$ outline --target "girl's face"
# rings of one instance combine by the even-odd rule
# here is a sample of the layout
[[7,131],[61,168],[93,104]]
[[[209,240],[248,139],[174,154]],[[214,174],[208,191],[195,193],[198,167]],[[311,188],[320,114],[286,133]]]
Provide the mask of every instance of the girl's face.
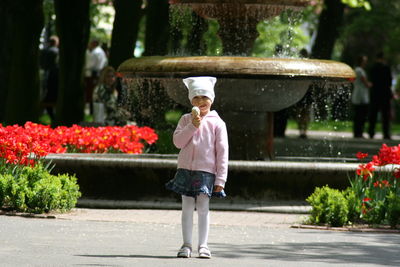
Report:
[[112,87],[116,81],[116,78],[114,72],[110,72],[106,73],[106,75],[104,79],[104,82],[106,86]]
[[192,104],[193,106],[197,106],[200,110],[200,114],[201,116],[205,116],[210,110],[212,103],[210,99],[208,97],[204,96],[195,96],[192,100]]

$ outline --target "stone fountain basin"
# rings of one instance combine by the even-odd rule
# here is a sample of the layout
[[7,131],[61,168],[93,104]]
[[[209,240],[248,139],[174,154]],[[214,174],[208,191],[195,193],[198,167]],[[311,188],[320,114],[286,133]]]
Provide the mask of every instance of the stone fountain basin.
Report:
[[200,56],[198,57],[146,57],[130,59],[121,64],[118,70],[123,76],[124,83],[130,87],[134,84],[140,84],[141,79],[156,80],[162,83],[169,96],[175,101],[186,106],[191,106],[187,96],[187,91],[180,79],[191,76],[214,76],[219,78],[215,88],[216,98],[214,105],[215,109],[226,109],[234,111],[245,111],[274,112],[288,107],[299,101],[305,94],[312,83],[318,81],[330,83],[347,83],[355,78],[354,71],[346,64],[339,62],[324,60],[294,59],[286,58],[227,57],[214,57]]
[[[55,165],[52,173],[65,173],[76,174],[83,198],[107,199],[116,200],[152,200],[179,197],[178,195],[165,189],[165,183],[174,176],[177,166],[177,155],[153,155],[99,154],[50,154],[43,160],[50,161]],[[226,188],[228,195],[228,200],[239,199],[260,201],[283,200],[303,200],[313,192],[316,186],[323,186],[327,184],[334,188],[343,189],[349,185],[348,178],[356,170],[358,163],[304,162],[279,162],[247,161],[229,160],[228,182]]]

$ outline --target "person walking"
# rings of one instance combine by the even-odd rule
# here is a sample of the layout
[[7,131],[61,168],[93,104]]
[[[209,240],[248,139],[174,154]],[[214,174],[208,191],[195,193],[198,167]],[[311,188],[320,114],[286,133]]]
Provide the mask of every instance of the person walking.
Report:
[[367,119],[368,113],[368,109],[370,101],[370,94],[369,90],[372,85],[369,81],[366,74],[365,70],[368,60],[367,56],[363,55],[358,57],[357,62],[355,69],[356,77],[354,84],[354,88],[352,93],[351,100],[354,109],[353,130],[353,134],[354,138],[363,138],[364,126]]
[[44,97],[42,103],[46,110],[49,116],[52,121],[54,120],[55,116],[54,108],[56,104],[58,92],[58,84],[59,66],[58,62],[59,56],[59,50],[58,46],[59,44],[59,40],[57,36],[51,36],[47,44],[47,47],[41,51],[40,62],[41,67],[44,71],[43,76],[43,91]]
[[383,139],[391,139],[390,131],[391,107],[391,102],[393,95],[391,88],[392,82],[392,76],[390,68],[386,63],[384,58],[384,54],[381,52],[376,55],[376,60],[371,69],[370,78],[372,84],[370,98],[369,132],[369,136],[371,139],[374,138],[375,132],[375,127],[378,113],[380,112],[382,120]]
[[[298,126],[299,132],[299,137],[303,139],[307,139],[307,131],[310,120],[310,116],[313,100],[312,94],[313,88],[314,85],[310,85],[307,91],[301,100],[291,107],[291,112],[293,117],[296,121]],[[304,48],[299,51],[299,57],[302,58],[308,58],[309,54],[307,50]]]
[[88,48],[86,52],[85,78],[85,99],[86,105],[89,105],[89,113],[92,114],[93,112],[93,107],[92,98],[94,89],[98,84],[101,72],[104,67],[107,66],[108,60],[106,54],[100,45],[99,41],[94,39],[88,44]]
[[215,110],[210,110],[215,97],[214,88],[216,81],[216,77],[206,77],[190,77],[182,80],[189,91],[189,99],[194,107],[192,113],[184,114],[180,119],[176,129],[173,135],[173,141],[176,147],[180,149],[178,160],[178,168],[174,178],[166,184],[166,188],[175,192],[182,196],[182,228],[183,244],[178,252],[177,257],[187,258],[192,256],[192,239],[193,217],[194,210],[196,209],[198,214],[198,253],[200,258],[211,258],[211,253],[208,247],[209,220],[209,205],[210,197],[214,196],[219,197],[225,197],[224,187],[227,179],[228,165],[228,139],[226,125]]

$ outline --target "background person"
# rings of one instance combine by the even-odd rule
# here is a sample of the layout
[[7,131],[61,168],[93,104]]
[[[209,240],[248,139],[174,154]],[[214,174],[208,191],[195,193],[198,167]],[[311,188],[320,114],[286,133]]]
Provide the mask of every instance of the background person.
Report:
[[390,67],[386,63],[384,58],[384,54],[381,52],[377,54],[375,62],[372,67],[370,73],[370,80],[372,83],[370,98],[369,130],[368,131],[370,139],[374,138],[375,132],[375,127],[377,119],[378,113],[381,113],[382,123],[383,139],[391,139],[390,130],[391,108],[391,102],[393,95],[391,88],[392,82],[392,76]]
[[43,94],[44,96],[42,101],[45,108],[52,121],[54,121],[54,108],[56,104],[58,92],[58,84],[59,66],[58,62],[59,54],[59,50],[58,46],[59,44],[59,40],[57,36],[51,36],[47,44],[47,47],[41,51],[40,62],[41,67],[44,71],[43,76]]
[[368,60],[367,56],[363,55],[358,57],[357,62],[355,69],[356,77],[354,84],[354,88],[352,93],[351,100],[354,109],[353,128],[353,136],[356,138],[363,138],[364,126],[367,119],[370,100],[370,93],[369,91],[372,85],[369,81],[366,74],[365,70]]
[[86,53],[85,76],[85,101],[88,106],[89,104],[89,113],[91,114],[93,113],[92,98],[94,88],[96,87],[99,81],[100,73],[104,67],[108,65],[108,60],[106,54],[103,49],[102,49],[98,40],[93,40],[88,44],[88,48]]
[[120,126],[125,125],[127,120],[129,119],[129,114],[121,107],[119,107],[118,99],[118,95],[115,71],[113,67],[107,65],[101,72],[98,86],[95,89],[93,93],[93,122],[103,125]]

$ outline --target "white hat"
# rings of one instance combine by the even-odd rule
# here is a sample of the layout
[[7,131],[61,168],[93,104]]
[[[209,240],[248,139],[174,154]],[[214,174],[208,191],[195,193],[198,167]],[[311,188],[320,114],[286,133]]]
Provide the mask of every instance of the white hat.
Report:
[[199,77],[190,77],[183,79],[184,84],[185,84],[188,89],[189,92],[188,97],[191,102],[193,98],[197,96],[204,96],[208,97],[213,103],[215,97],[214,90],[214,86],[217,80],[215,77],[203,76]]

